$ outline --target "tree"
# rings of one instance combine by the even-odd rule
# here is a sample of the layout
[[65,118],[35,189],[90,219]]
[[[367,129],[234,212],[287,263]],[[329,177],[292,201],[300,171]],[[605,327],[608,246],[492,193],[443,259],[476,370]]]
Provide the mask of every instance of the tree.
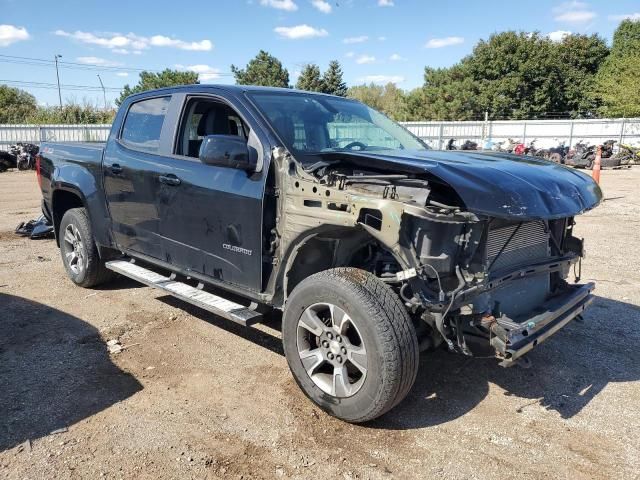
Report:
[[321,77],[320,70],[318,66],[314,64],[307,64],[303,69],[296,84],[297,89],[316,92],[323,92],[325,88],[324,83]]
[[169,69],[166,69],[159,73],[144,71],[140,73],[138,84],[131,87],[127,84],[124,87],[119,98],[116,101],[116,105],[120,105],[127,96],[137,93],[158,88],[190,84],[195,84],[199,83],[198,78],[198,74],[194,72],[188,72]]
[[592,113],[597,106],[597,102],[590,93],[598,67],[607,55],[608,50],[604,41],[599,36],[569,35],[560,42],[555,42],[540,34],[508,31],[492,35],[488,40],[482,40],[477,43],[471,54],[452,67],[439,69],[425,68],[425,83],[421,91],[412,92],[406,102],[409,117],[420,114],[426,119],[466,120],[483,117],[486,111],[491,118],[541,118],[558,115],[577,116],[583,112]]
[[343,79],[343,73],[340,64],[337,60],[332,60],[329,64],[328,68],[325,72],[322,79],[324,84],[324,93],[345,97],[347,93],[347,87]]
[[254,59],[250,60],[245,69],[241,69],[231,64],[231,69],[235,77],[237,85],[256,85],[287,88],[289,85],[289,75],[287,71],[279,60],[264,50],[260,50]]
[[601,113],[605,116],[613,117],[628,116],[640,116],[640,21],[623,20],[614,33],[612,49],[610,54],[600,67],[597,74],[594,89],[594,94],[602,103]]
[[401,121],[407,119],[407,113],[405,107],[405,93],[393,83],[389,83],[384,86],[372,84],[350,87],[347,92],[347,96],[360,101],[373,108],[382,112],[395,120]]
[[26,123],[27,118],[35,112],[37,108],[36,100],[34,96],[23,90],[5,85],[0,85],[0,123]]
[[563,93],[564,109],[571,112],[576,112],[571,116],[578,116],[580,112],[584,112],[589,116],[595,113],[599,103],[598,99],[593,95],[596,73],[609,54],[609,49],[603,39],[595,34],[590,36],[575,34],[566,36],[557,46],[556,57],[556,64],[560,71],[561,85]]

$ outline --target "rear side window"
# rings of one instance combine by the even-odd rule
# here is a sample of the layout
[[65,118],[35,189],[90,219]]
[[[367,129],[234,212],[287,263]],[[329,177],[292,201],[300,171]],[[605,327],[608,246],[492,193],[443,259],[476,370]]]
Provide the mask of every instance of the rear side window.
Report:
[[159,97],[140,101],[132,104],[126,116],[122,131],[121,138],[122,143],[131,148],[142,150],[153,153],[158,151],[160,143],[160,137],[162,128],[171,97]]

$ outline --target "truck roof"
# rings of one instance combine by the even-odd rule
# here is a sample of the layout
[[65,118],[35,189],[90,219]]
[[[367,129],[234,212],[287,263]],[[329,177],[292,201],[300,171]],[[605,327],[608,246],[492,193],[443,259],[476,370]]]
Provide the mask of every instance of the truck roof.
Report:
[[191,84],[187,85],[181,85],[149,90],[131,95],[131,97],[145,96],[159,92],[179,92],[183,91],[192,92],[205,92],[209,90],[223,90],[229,92],[239,93],[252,92],[264,92],[315,95],[340,98],[345,98],[318,92],[314,92],[290,88],[272,87],[249,85],[208,84]]

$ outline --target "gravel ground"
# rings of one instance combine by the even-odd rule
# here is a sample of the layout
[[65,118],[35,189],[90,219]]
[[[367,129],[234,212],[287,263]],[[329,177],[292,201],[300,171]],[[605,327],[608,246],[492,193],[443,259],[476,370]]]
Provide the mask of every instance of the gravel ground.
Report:
[[[468,359],[441,351],[422,355],[418,381],[406,401],[370,425],[352,426],[327,416],[308,401],[295,385],[283,356],[277,319],[248,330],[124,279],[97,290],[76,289],[65,276],[54,240],[31,241],[12,234],[17,222],[38,216],[40,197],[32,171],[0,173],[0,477],[12,479],[39,478],[432,478],[619,478],[640,478],[640,259],[634,247],[640,228],[640,167],[631,170],[602,172],[605,203],[578,219],[577,233],[586,238],[587,252],[582,279],[597,281],[597,299],[582,323],[574,322],[531,354],[532,368],[502,369],[494,359]],[[126,348],[122,353],[110,355],[104,343],[117,338]]]

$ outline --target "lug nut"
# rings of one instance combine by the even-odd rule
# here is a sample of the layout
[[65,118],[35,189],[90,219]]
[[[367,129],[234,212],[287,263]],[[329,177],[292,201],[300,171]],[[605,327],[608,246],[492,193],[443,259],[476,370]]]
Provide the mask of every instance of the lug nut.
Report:
[[328,357],[331,361],[332,359],[333,361],[334,357],[333,353],[328,353]]
[[325,348],[328,348],[329,347],[329,343],[325,340],[322,342],[322,346]]
[[337,334],[336,339],[338,342],[342,342],[342,339],[340,335],[338,335]]
[[347,351],[345,347],[342,347],[341,350],[342,354],[345,354],[346,356],[347,352]]
[[331,332],[327,332],[327,336],[329,339],[333,339],[333,334]]
[[336,358],[337,362],[340,363],[342,362],[342,358],[339,354]]

